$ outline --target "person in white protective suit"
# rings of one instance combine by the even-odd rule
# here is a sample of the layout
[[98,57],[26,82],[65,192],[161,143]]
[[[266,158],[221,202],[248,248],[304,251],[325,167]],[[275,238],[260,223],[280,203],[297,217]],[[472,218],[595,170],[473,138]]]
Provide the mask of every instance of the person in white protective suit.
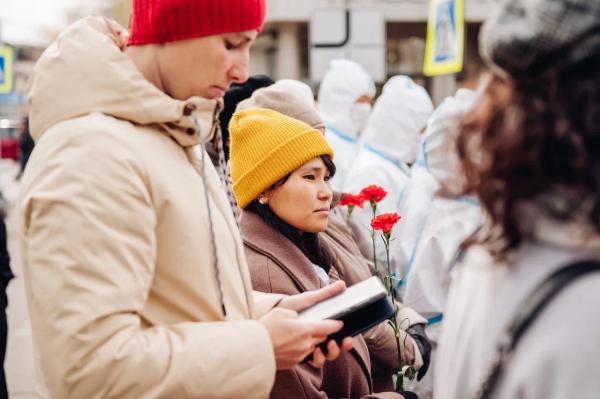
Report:
[[393,260],[392,269],[398,277],[397,288],[401,288],[403,278],[408,264],[429,212],[429,207],[435,193],[441,186],[427,168],[427,158],[426,143],[423,139],[426,135],[431,123],[431,117],[425,132],[421,139],[420,147],[416,162],[411,166],[410,177],[399,200],[398,213],[402,217],[394,228],[394,235],[396,239],[390,249],[390,255]]
[[[410,258],[400,291],[404,303],[416,310],[428,319],[427,335],[432,343],[432,361],[435,361],[435,351],[450,281],[453,261],[462,241],[474,232],[479,225],[481,214],[478,201],[473,198],[453,195],[459,188],[461,183],[459,162],[454,145],[460,118],[469,110],[475,99],[475,92],[461,88],[455,96],[446,98],[435,111],[430,120],[427,131],[423,139],[424,158],[425,166],[441,187],[434,195],[432,200],[427,207],[427,217]],[[414,385],[413,390],[418,393],[420,399],[431,399],[433,395],[433,374],[431,368],[425,378]]]
[[342,189],[345,178],[358,151],[358,138],[365,126],[371,112],[371,106],[376,90],[374,82],[370,75],[356,62],[342,59],[332,60],[329,68],[320,85],[318,96],[318,109],[326,126],[326,139],[335,152],[335,162],[337,170],[335,175],[331,182],[333,188],[338,190]]
[[[377,100],[361,139],[361,147],[345,181],[342,191],[357,194],[366,186],[373,184],[383,187],[389,194],[378,204],[377,213],[397,212],[400,199],[410,176],[410,164],[414,163],[418,151],[421,134],[433,109],[432,101],[424,88],[414,83],[412,79],[406,76],[394,76],[384,85],[382,93]],[[373,215],[370,207],[365,205],[363,209],[355,209],[352,215],[351,223],[354,230],[369,231]],[[381,239],[376,239],[376,249],[379,268],[385,267],[385,248]],[[372,260],[372,249],[368,249],[370,257]],[[367,248],[372,248],[370,244],[361,246]],[[391,263],[397,262],[392,256]]]

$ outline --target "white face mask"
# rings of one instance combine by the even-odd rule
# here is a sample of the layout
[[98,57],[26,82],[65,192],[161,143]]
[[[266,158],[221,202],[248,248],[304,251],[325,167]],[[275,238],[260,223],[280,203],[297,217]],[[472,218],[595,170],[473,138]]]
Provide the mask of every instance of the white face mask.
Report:
[[363,102],[359,103],[354,103],[351,110],[351,117],[352,121],[360,133],[365,127],[368,121],[371,112],[372,106],[368,103]]

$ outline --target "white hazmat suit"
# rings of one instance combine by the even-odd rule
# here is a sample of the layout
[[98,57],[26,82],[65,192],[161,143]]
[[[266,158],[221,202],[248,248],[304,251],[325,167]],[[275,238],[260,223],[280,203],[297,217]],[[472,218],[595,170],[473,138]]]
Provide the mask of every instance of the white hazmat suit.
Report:
[[341,191],[346,176],[358,152],[358,138],[368,119],[371,109],[370,103],[356,102],[363,95],[374,97],[376,91],[374,81],[364,69],[354,61],[340,59],[331,61],[329,70],[325,75],[319,89],[318,98],[318,109],[326,126],[326,139],[335,152],[336,173],[330,184],[336,189]]
[[[401,196],[410,177],[410,168],[408,164],[415,161],[421,134],[433,109],[432,101],[424,88],[416,84],[408,76],[394,76],[385,83],[381,96],[377,100],[361,139],[361,147],[345,181],[342,191],[357,194],[363,187],[373,184],[383,187],[389,194],[378,204],[377,213],[397,212]],[[372,209],[366,203],[364,209],[354,209],[352,217],[352,228],[369,232]],[[385,267],[385,248],[378,236],[376,249],[379,267]],[[392,257],[391,265],[397,261]]]
[[[475,231],[480,222],[481,214],[479,204],[475,198],[448,196],[439,191],[433,194],[431,202],[426,206],[427,215],[409,258],[400,292],[404,303],[416,310],[428,319],[427,334],[433,346],[432,363],[434,362],[440,327],[446,302],[453,261],[462,241]],[[444,100],[433,114],[422,142],[424,166],[441,186],[453,189],[452,185],[460,183],[460,167],[455,145],[459,120],[472,106],[475,95],[473,91],[461,89],[455,95]],[[412,388],[422,399],[431,399],[433,395],[433,365],[425,378]]]

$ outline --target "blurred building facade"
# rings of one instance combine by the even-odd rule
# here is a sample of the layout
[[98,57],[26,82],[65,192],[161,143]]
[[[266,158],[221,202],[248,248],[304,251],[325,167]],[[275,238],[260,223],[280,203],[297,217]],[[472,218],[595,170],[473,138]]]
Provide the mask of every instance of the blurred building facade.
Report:
[[416,81],[426,87],[436,103],[446,96],[453,94],[457,87],[462,86],[473,87],[484,66],[478,54],[477,39],[481,24],[494,6],[495,0],[464,0],[465,28],[465,54],[464,69],[460,74],[431,78],[426,78],[422,73],[429,6],[429,0],[304,0],[300,1],[280,0],[267,0],[267,18],[265,27],[252,50],[250,70],[252,74],[261,73],[271,76],[276,79],[285,78],[299,79],[308,83],[315,89],[319,83],[310,81],[309,64],[309,35],[311,15],[316,9],[330,7],[369,8],[378,10],[384,16],[386,39],[385,64],[387,77],[399,74],[409,75]]
[[[0,31],[0,45],[12,47],[13,53],[12,77],[13,85],[12,90],[7,93],[0,93],[0,139],[4,145],[6,140],[16,138],[21,130],[23,118],[27,112],[27,93],[35,63],[44,50],[56,37],[62,28],[58,24],[58,20],[46,26],[32,24],[30,29],[35,30],[35,36],[37,40],[33,41],[22,39],[3,40],[1,28]],[[130,0],[85,0],[87,1],[74,2],[67,8],[63,10],[65,26],[87,15],[95,14],[102,15],[115,20],[126,26],[129,16]],[[2,27],[2,20],[0,20],[0,27]]]
[[0,93],[0,156],[3,157],[7,156],[6,145],[12,146],[17,145],[15,141],[19,134],[22,128],[23,118],[27,111],[26,100],[26,95],[31,75],[37,58],[41,55],[43,48],[34,46],[24,45],[15,45],[3,42],[0,36],[0,46],[7,46],[12,48],[13,54],[12,75],[10,78],[12,81],[12,91]]
[[[310,16],[319,8],[338,7],[375,9],[383,15],[385,23],[385,75],[389,77],[398,74],[408,75],[427,88],[436,103],[446,96],[452,94],[458,86],[474,86],[483,66],[477,51],[477,38],[481,24],[497,0],[464,0],[465,16],[465,54],[464,71],[458,74],[426,79],[422,72],[429,4],[428,0],[267,0],[267,17],[265,26],[252,49],[250,74],[263,73],[276,79],[285,78],[299,79],[306,82],[316,90],[320,82],[310,80],[309,62],[310,52],[309,46]],[[0,95],[0,118],[5,120],[4,125],[8,126],[10,118],[10,133],[14,134],[16,122],[25,111],[26,95],[29,79],[36,60],[44,49],[42,45],[36,47],[15,43],[4,43],[15,47],[14,86],[13,93]],[[75,3],[65,11],[67,24],[87,15],[99,14],[116,20],[127,27],[131,0],[96,0]],[[58,35],[58,30],[46,29],[47,45]]]

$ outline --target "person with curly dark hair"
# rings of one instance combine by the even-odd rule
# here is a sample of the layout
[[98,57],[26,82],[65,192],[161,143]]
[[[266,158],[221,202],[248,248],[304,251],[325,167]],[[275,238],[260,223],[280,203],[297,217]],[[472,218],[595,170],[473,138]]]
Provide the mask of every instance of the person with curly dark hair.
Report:
[[[436,366],[435,390],[438,398],[492,397],[497,398],[598,398],[600,386],[596,373],[600,368],[600,313],[597,304],[600,299],[600,273],[589,274],[555,290],[560,290],[523,332],[506,366],[497,374],[492,373],[497,349],[510,335],[504,335],[516,315],[523,314],[531,300],[531,293],[557,271],[574,267],[573,262],[600,259],[600,2],[585,0],[503,1],[496,14],[482,26],[479,48],[492,70],[475,107],[462,121],[457,146],[462,165],[464,192],[478,196],[487,215],[485,225],[462,245],[465,251],[458,265],[458,277],[451,288]],[[488,374],[496,374],[493,396],[484,396]]]

